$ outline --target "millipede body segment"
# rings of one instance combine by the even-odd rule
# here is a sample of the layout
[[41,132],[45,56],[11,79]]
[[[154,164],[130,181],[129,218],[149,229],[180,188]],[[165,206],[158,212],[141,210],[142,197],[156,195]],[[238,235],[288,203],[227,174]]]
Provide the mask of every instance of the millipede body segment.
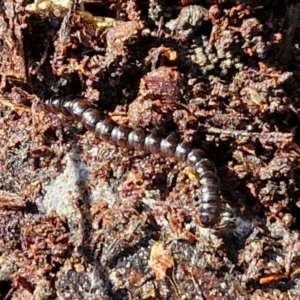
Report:
[[219,220],[220,206],[220,184],[216,169],[213,163],[209,160],[201,149],[193,149],[186,142],[177,143],[171,134],[164,138],[154,133],[148,133],[141,128],[131,128],[125,125],[120,125],[109,118],[104,116],[99,110],[92,108],[86,100],[81,98],[69,99],[61,97],[54,97],[46,100],[43,104],[44,110],[54,113],[61,113],[67,116],[71,116],[76,120],[82,122],[86,129],[93,132],[97,138],[117,146],[136,150],[154,154],[158,153],[166,157],[174,157],[180,161],[184,161],[193,168],[198,178],[200,185],[199,210],[201,224],[206,227],[214,225]]

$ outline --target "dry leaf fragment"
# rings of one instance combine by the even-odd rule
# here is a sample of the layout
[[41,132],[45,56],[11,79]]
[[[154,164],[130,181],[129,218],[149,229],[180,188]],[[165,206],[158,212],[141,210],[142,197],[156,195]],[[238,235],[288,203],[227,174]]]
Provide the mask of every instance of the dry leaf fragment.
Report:
[[149,266],[153,271],[155,274],[156,280],[162,280],[164,279],[166,275],[166,271],[174,266],[174,262],[173,258],[170,254],[169,256],[169,251],[164,249],[162,244],[160,243],[155,243],[152,248],[151,251],[150,257]]
[[26,206],[26,202],[24,198],[16,194],[2,190],[0,190],[0,209],[8,208],[11,209],[18,209],[23,208]]

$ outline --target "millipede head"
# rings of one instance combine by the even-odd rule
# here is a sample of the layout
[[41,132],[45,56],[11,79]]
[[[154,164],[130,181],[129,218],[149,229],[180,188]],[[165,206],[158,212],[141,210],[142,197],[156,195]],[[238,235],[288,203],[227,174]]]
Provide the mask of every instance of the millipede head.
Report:
[[201,224],[205,227],[213,226],[219,219],[220,217],[220,203],[219,186],[203,186],[201,189],[201,196],[199,200],[199,207],[200,217]]
[[203,207],[203,208],[199,210],[200,214],[199,218],[200,222],[203,227],[213,227],[218,221],[220,217],[220,215],[219,214],[215,214],[214,208],[209,208]]

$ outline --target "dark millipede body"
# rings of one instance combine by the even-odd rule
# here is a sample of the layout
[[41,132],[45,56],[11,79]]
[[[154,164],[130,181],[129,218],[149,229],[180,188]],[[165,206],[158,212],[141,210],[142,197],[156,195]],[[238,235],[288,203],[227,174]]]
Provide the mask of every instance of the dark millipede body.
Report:
[[199,202],[200,220],[203,226],[212,226],[218,221],[220,209],[220,184],[216,169],[213,163],[208,159],[203,151],[199,149],[191,149],[189,145],[184,142],[178,144],[172,135],[163,138],[153,133],[146,133],[142,128],[131,128],[125,125],[119,125],[109,118],[105,117],[99,110],[92,108],[86,100],[81,98],[71,99],[58,97],[54,97],[46,100],[43,104],[44,110],[55,113],[61,113],[67,116],[71,116],[76,120],[81,121],[87,130],[94,132],[96,137],[111,144],[136,150],[154,154],[159,153],[166,157],[175,157],[180,161],[184,161],[194,168],[200,184],[200,195]]

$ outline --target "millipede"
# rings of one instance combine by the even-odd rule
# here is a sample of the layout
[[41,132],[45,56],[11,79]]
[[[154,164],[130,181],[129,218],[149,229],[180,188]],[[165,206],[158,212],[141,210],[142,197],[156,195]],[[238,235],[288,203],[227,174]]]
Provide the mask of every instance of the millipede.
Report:
[[75,98],[71,99],[62,97],[53,97],[45,100],[43,104],[44,111],[55,113],[61,113],[66,116],[72,116],[76,121],[80,121],[87,130],[94,132],[95,136],[104,141],[120,147],[132,149],[138,151],[144,151],[145,153],[158,154],[167,157],[174,157],[179,161],[185,162],[194,169],[200,184],[199,208],[201,225],[205,227],[213,226],[218,221],[220,213],[220,184],[215,165],[206,156],[204,152],[200,149],[191,148],[190,144],[183,142],[178,143],[171,134],[166,137],[162,137],[152,132],[148,133],[143,128],[132,128],[126,125],[119,125],[110,118],[105,116],[100,110],[92,107],[86,99],[82,98]]

